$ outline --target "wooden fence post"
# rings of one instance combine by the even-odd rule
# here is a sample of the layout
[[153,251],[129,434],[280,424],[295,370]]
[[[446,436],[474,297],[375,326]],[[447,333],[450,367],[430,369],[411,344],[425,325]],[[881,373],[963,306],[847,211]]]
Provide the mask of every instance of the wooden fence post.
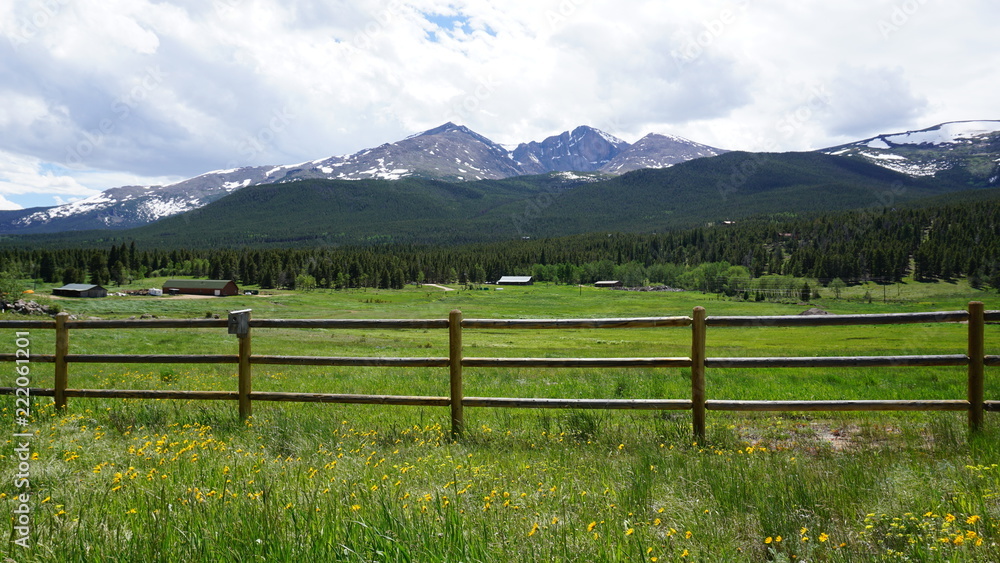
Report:
[[250,359],[251,355],[251,338],[249,324],[251,309],[229,312],[228,332],[237,335],[239,344],[238,375],[238,392],[239,414],[241,420],[245,420],[252,415],[252,407],[250,399],[250,395],[252,388],[252,376]]
[[982,429],[984,418],[985,357],[984,334],[984,306],[982,302],[975,301],[969,303],[968,310],[969,314],[968,325],[968,399],[969,403],[968,422],[970,430],[977,431]]
[[66,312],[62,312],[57,314],[55,318],[56,325],[55,332],[54,398],[55,406],[59,410],[65,410],[67,403],[65,391],[68,385],[68,364],[66,359],[69,349],[69,332],[66,323],[70,315]]
[[693,428],[695,439],[701,441],[705,440],[706,424],[705,352],[706,348],[706,311],[704,307],[698,306],[693,309],[691,361],[692,360],[691,376],[692,394]]
[[458,310],[452,310],[449,315],[449,350],[450,384],[451,428],[452,439],[460,439],[464,430],[464,420],[463,403],[464,397],[462,377],[462,357],[463,353],[462,342],[462,312]]

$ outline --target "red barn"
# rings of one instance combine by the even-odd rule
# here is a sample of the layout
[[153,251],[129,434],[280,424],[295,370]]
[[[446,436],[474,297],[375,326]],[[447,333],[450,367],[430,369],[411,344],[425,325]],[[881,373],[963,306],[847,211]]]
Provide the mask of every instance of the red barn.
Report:
[[188,280],[172,279],[165,282],[162,287],[164,294],[186,294],[220,296],[227,296],[236,295],[240,292],[234,281],[230,280]]

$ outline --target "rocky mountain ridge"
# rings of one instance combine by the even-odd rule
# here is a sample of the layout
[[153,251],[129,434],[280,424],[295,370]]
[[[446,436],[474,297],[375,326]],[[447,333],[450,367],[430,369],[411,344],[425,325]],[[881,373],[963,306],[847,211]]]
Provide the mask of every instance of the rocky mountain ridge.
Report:
[[50,208],[0,212],[0,234],[39,233],[94,229],[120,229],[144,225],[162,218],[199,208],[247,186],[313,179],[362,180],[369,179],[395,180],[414,177],[458,182],[499,179],[552,172],[597,172],[614,175],[645,167],[662,168],[693,158],[720,154],[724,151],[675,137],[668,143],[650,143],[651,135],[632,145],[594,128],[583,126],[539,142],[523,143],[511,151],[466,127],[450,122],[394,143],[388,143],[352,154],[287,165],[246,167],[214,171],[167,186],[127,186],[112,188],[86,199]]

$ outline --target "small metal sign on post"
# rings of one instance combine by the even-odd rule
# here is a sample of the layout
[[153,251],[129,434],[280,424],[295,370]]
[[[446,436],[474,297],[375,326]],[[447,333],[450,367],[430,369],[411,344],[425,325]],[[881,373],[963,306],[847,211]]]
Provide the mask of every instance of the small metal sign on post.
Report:
[[230,311],[228,317],[228,334],[234,334],[241,337],[246,336],[249,332],[249,325],[251,309],[244,309],[246,310]]
[[237,335],[239,343],[238,376],[238,397],[240,418],[245,421],[252,413],[252,409],[250,397],[251,389],[251,358],[250,317],[251,309],[231,311],[228,316],[228,333]]

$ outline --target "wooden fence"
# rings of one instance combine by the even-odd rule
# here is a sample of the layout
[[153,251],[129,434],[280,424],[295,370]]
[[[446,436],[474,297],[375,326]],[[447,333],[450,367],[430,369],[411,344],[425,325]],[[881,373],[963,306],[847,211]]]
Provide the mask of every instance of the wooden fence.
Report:
[[[1000,356],[985,356],[984,323],[1000,321],[1000,311],[985,311],[982,302],[971,302],[966,311],[855,315],[791,316],[707,316],[704,307],[695,307],[691,316],[601,319],[464,319],[460,311],[452,311],[447,319],[413,320],[319,320],[251,319],[250,310],[231,312],[228,319],[152,320],[72,320],[63,312],[53,320],[0,321],[0,328],[20,330],[55,329],[55,354],[31,354],[30,362],[54,363],[54,389],[32,388],[29,394],[54,397],[56,407],[64,410],[68,397],[146,398],[238,401],[240,417],[251,416],[253,401],[274,401],[435,406],[450,407],[452,436],[461,437],[464,425],[464,407],[691,410],[695,437],[704,438],[706,411],[967,411],[970,430],[981,429],[985,411],[1000,411],[1000,401],[984,401],[985,366],[1000,366]],[[704,375],[708,368],[769,368],[906,367],[911,366],[968,366],[967,400],[707,401]],[[968,342],[966,353],[946,355],[706,358],[708,327],[808,327],[967,322]],[[464,367],[562,367],[609,368],[614,367],[691,368],[690,399],[589,399],[464,397],[462,377]],[[681,328],[691,328],[691,354],[686,357],[595,358],[484,358],[463,356],[462,336],[465,329],[548,329]],[[272,392],[252,392],[252,367],[256,365],[361,366],[449,368],[450,397]],[[449,357],[338,357],[255,355],[251,352],[252,328],[349,329],[447,329],[449,333]],[[236,364],[238,373],[237,391],[74,389],[68,387],[68,368],[70,363],[175,363]],[[238,339],[238,354],[194,355],[70,354],[70,330],[97,329],[147,329],[151,328],[225,328]],[[17,354],[0,354],[0,361],[16,362]],[[0,386],[0,394],[14,394],[17,388]]]

